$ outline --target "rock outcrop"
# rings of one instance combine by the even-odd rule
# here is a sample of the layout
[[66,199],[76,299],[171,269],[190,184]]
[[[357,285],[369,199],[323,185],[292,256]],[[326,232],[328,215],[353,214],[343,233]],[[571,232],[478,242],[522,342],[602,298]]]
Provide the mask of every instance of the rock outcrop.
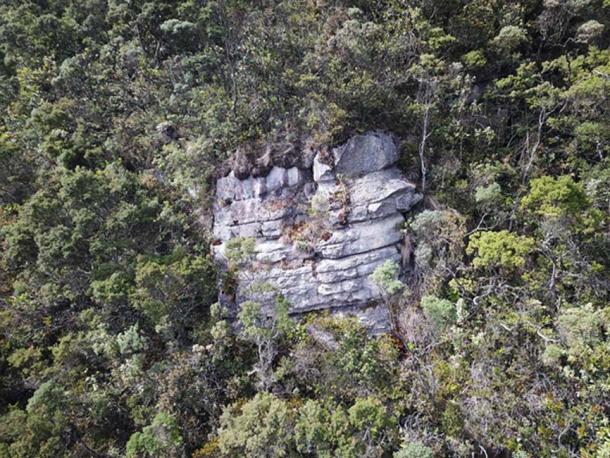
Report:
[[279,292],[290,302],[290,314],[300,314],[316,310],[330,310],[334,313],[355,315],[375,333],[389,329],[388,311],[378,303],[379,292],[367,277],[387,259],[400,263],[401,226],[405,215],[421,198],[414,185],[406,180],[395,166],[398,156],[396,145],[391,135],[376,132],[353,137],[348,142],[325,155],[318,153],[314,159],[312,169],[272,167],[268,175],[238,179],[234,172],[217,181],[214,215],[215,257],[226,267],[226,243],[235,237],[254,238],[255,248],[248,268],[240,270],[236,289],[230,300],[237,305],[246,300],[255,300],[270,305]]

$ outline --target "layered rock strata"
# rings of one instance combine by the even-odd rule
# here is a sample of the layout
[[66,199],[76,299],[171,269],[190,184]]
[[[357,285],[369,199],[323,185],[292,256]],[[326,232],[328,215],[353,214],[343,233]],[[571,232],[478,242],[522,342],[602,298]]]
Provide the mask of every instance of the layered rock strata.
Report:
[[334,313],[355,315],[375,333],[389,329],[388,311],[379,303],[379,292],[367,277],[381,264],[388,260],[400,263],[401,226],[405,219],[404,215],[421,199],[413,184],[407,181],[395,166],[398,159],[396,144],[390,135],[375,132],[353,137],[348,142],[325,155],[317,153],[311,169],[273,167],[266,176],[238,179],[233,172],[217,181],[214,217],[215,257],[222,266],[227,266],[226,243],[235,237],[254,238],[255,250],[247,268],[239,269],[236,292],[229,298],[236,306],[246,300],[255,300],[269,306],[279,293],[289,301],[291,314],[300,314],[316,310],[329,310]]

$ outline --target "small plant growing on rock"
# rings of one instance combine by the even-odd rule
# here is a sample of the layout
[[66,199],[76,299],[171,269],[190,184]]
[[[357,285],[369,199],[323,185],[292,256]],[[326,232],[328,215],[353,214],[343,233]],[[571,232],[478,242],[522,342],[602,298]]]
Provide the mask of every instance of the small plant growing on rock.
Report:
[[289,230],[287,234],[290,239],[294,242],[296,249],[304,253],[314,253],[316,243],[320,240],[328,240],[332,234],[329,229],[329,219],[330,203],[328,198],[325,195],[317,194],[312,197],[308,211],[309,220],[295,224]]
[[239,272],[243,273],[249,269],[255,256],[255,239],[251,237],[236,237],[227,241],[224,248],[224,254],[227,259],[228,269],[221,274],[220,281],[222,292],[227,299],[232,302],[235,298],[238,287],[238,282]]
[[305,239],[300,239],[295,241],[295,247],[300,251],[304,253],[311,253],[315,250],[311,242]]
[[337,177],[338,186],[339,188],[335,195],[338,202],[344,207],[348,207],[350,204],[350,196],[347,184],[347,178],[343,175],[339,174]]
[[397,330],[397,325],[391,302],[392,297],[404,289],[405,285],[397,278],[399,274],[400,269],[397,263],[390,260],[388,260],[376,268],[369,278],[378,288],[380,290],[382,299],[388,309],[393,328]]
[[342,175],[338,175],[337,178],[339,190],[335,194],[336,200],[341,204],[341,209],[338,214],[339,221],[342,225],[346,225],[348,221],[348,217],[350,209],[351,202],[348,187],[346,182],[346,178]]
[[405,285],[397,279],[399,272],[399,268],[398,264],[390,260],[388,260],[376,268],[369,278],[379,289],[384,297],[390,297],[402,290]]
[[242,267],[251,262],[254,257],[255,251],[255,239],[251,237],[234,237],[226,242],[224,253],[229,263],[229,268],[237,268]]
[[317,194],[312,197],[310,204],[310,207],[308,213],[310,217],[322,217],[327,215],[330,209],[330,205],[329,201],[327,197],[321,194]]

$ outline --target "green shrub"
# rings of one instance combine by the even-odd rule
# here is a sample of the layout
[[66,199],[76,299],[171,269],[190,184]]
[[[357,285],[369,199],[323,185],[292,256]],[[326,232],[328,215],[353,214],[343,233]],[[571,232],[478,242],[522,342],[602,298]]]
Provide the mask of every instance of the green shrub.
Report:
[[430,319],[437,329],[442,329],[456,321],[457,315],[455,304],[450,301],[433,296],[424,296],[421,300],[421,306],[429,320]]
[[434,458],[434,454],[432,449],[426,446],[420,442],[411,442],[413,443],[404,444],[399,451],[395,452],[393,456],[395,458]]

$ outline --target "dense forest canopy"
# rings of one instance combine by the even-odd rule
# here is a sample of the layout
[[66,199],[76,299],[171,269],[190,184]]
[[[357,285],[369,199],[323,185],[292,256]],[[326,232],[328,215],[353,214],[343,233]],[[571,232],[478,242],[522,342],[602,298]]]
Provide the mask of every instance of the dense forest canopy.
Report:
[[[610,0],[0,0],[0,457],[117,457],[314,456],[423,458],[436,456],[521,457],[610,457]],[[333,147],[355,134],[374,129],[388,130],[400,138],[400,167],[427,196],[405,227],[412,242],[413,266],[408,280],[397,285],[390,266],[376,274],[399,324],[395,335],[372,337],[353,320],[320,315],[298,323],[290,320],[280,299],[274,316],[266,321],[256,303],[245,304],[236,327],[216,302],[217,271],[210,254],[210,197],[225,160],[238,149],[254,156],[263,152]],[[307,331],[313,326],[330,339],[325,343]]]

